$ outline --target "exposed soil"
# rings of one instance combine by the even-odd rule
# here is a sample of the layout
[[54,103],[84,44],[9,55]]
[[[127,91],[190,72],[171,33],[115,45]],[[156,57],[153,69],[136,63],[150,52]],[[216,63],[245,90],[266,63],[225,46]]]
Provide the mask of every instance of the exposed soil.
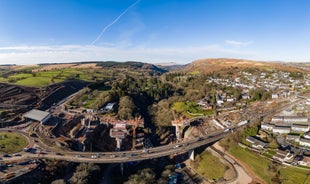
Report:
[[4,83],[0,83],[0,109],[8,110],[11,109],[17,110],[21,112],[33,108],[46,109],[55,103],[59,102],[61,100],[85,87],[89,83],[82,81],[69,81],[61,83],[54,84],[47,86],[43,88],[31,87],[22,86],[13,84]]

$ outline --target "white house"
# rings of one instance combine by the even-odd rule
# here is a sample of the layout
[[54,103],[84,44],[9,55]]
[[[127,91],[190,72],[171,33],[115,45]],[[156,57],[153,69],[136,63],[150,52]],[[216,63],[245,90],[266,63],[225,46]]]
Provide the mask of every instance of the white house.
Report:
[[304,125],[294,124],[291,126],[292,130],[292,131],[301,132],[308,132],[309,130],[309,125]]
[[264,142],[259,139],[255,137],[247,136],[246,139],[246,141],[250,142],[252,147],[258,149],[263,149],[267,147],[268,147],[269,143]]
[[287,149],[286,151],[278,150],[274,156],[273,155],[273,159],[274,159],[278,160],[282,162],[287,161],[293,158],[293,156],[295,155],[291,154],[290,153]]
[[116,105],[116,103],[109,103],[105,106],[105,110],[108,111],[113,111],[115,109]]
[[227,98],[227,102],[235,102],[236,99],[234,98]]
[[301,124],[308,123],[308,117],[296,116],[274,116],[271,121],[273,122],[277,122],[292,123],[296,123]]
[[301,138],[299,143],[300,145],[310,147],[310,139],[302,138]]
[[283,122],[284,121],[284,117],[282,116],[273,116],[271,122]]
[[294,116],[284,116],[284,122],[291,123],[307,123],[308,121],[308,117]]
[[282,126],[275,126],[272,131],[273,133],[286,134],[290,133],[290,129],[291,131],[290,127]]
[[307,156],[303,157],[303,159],[299,161],[298,162],[299,165],[308,166],[310,166],[310,157],[305,157]]
[[222,100],[218,100],[216,101],[219,106],[220,106],[225,103],[224,102],[223,100]]
[[310,132],[305,132],[307,133],[304,133],[303,137],[304,135],[304,138],[309,139],[310,139]]
[[242,97],[242,99],[250,99],[251,97],[247,94],[243,94]]
[[290,141],[299,142],[300,140],[300,136],[298,135],[294,135],[288,134],[286,138],[289,142]]
[[272,99],[276,99],[279,98],[279,94],[272,94]]
[[266,123],[267,124],[261,124],[261,129],[265,130],[272,131],[274,127],[274,125]]

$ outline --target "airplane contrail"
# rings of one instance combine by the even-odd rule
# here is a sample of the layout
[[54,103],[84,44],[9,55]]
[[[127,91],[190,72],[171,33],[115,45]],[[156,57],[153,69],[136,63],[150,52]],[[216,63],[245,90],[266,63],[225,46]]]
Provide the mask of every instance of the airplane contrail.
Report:
[[109,24],[105,26],[101,32],[98,36],[91,44],[92,45],[94,45],[102,36],[108,28],[109,28],[119,20],[123,15],[127,13],[127,11],[133,7],[141,1],[142,0],[137,0],[126,9],[117,17]]

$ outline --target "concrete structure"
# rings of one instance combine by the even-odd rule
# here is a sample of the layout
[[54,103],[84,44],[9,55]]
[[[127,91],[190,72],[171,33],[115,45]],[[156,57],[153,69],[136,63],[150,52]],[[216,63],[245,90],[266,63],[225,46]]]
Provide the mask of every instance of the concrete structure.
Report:
[[190,160],[194,161],[195,157],[195,154],[193,148],[192,150],[188,150],[190,151],[188,152]]
[[172,120],[171,124],[173,125],[171,126],[175,126],[176,134],[176,138],[179,139],[183,137],[181,136],[183,131],[183,128],[188,125],[189,125],[190,122],[189,119],[185,119],[181,118],[180,119],[176,119]]
[[29,119],[33,120],[38,121],[43,125],[51,118],[51,114],[48,112],[35,109],[32,109],[32,110],[24,114],[23,117]]
[[122,139],[126,138],[126,133],[123,131],[116,129],[112,128],[114,129],[110,129],[110,137],[115,138]]

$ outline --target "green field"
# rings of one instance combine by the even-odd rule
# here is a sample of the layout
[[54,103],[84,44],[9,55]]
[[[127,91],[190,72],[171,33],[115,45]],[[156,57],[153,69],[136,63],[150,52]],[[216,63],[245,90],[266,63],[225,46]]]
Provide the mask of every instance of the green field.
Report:
[[193,114],[198,115],[212,115],[213,113],[213,111],[211,110],[203,110],[196,102],[190,101],[192,102],[177,102],[173,103],[172,107],[176,112],[181,113],[184,115],[189,116],[193,116]]
[[52,83],[50,78],[42,77],[30,77],[25,79],[19,80],[16,82],[14,83],[17,84],[27,86],[39,87],[48,85]]
[[216,156],[214,156],[209,152],[203,152],[203,153],[199,155],[195,158],[194,165],[195,170],[199,173],[198,174],[202,176],[211,180],[217,180],[223,177],[225,173],[226,169],[227,166],[221,162],[220,161]]
[[237,146],[230,149],[229,152],[231,154],[235,157],[241,160],[245,163],[262,179],[266,182],[268,183],[270,182],[272,177],[272,173],[269,171],[268,170],[268,165],[269,165],[271,161],[268,160],[255,153],[250,152],[250,151],[245,149],[238,146]]
[[21,135],[13,133],[0,133],[0,153],[13,153],[22,151],[22,150],[27,144],[27,140]]
[[284,168],[284,167],[280,169],[281,176],[283,181],[283,183],[288,184],[305,183],[310,183],[310,172],[309,168],[308,170],[300,168],[290,167],[288,167]]
[[[249,166],[254,173],[255,173],[263,180],[267,183],[273,183],[271,178],[274,178],[276,174],[275,171],[268,169],[272,163],[271,161],[266,158],[265,158],[258,154],[247,149],[245,149],[239,146],[231,141],[227,141],[227,139],[225,139],[221,141],[221,145],[224,147],[228,148],[228,152],[236,158],[240,160],[245,164]],[[275,167],[277,167],[277,171],[280,175],[280,179],[284,184],[289,183],[287,184],[300,183],[310,183],[310,178],[307,177],[310,176],[310,170],[302,169],[304,168],[293,167],[289,167],[281,165],[279,165]],[[269,154],[274,154],[271,150]]]
[[7,78],[0,77],[0,82],[6,82],[21,85],[36,87],[41,87],[55,83],[62,82],[69,79],[75,79],[87,81],[91,81],[95,79],[93,78],[102,79],[105,75],[106,77],[106,72],[103,70],[85,69],[65,68],[63,69],[57,69],[53,70],[43,71],[32,73],[18,73],[12,74],[6,77]]

